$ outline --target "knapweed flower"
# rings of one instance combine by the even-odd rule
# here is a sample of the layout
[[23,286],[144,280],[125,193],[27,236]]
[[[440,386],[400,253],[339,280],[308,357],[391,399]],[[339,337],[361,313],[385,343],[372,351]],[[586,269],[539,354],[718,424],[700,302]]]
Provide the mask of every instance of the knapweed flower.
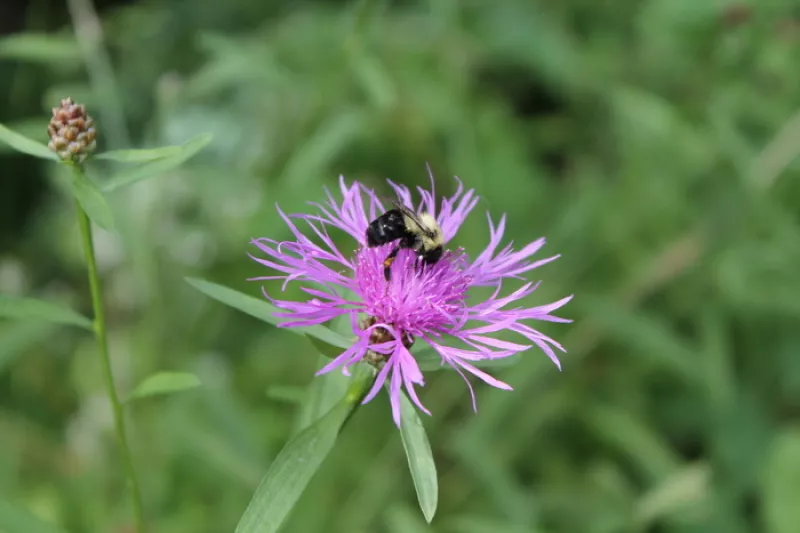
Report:
[[[515,251],[511,244],[500,247],[506,225],[504,215],[496,225],[488,215],[489,245],[472,259],[463,249],[448,249],[447,244],[479,201],[473,190],[465,190],[460,180],[455,194],[437,204],[432,185],[430,192],[420,188],[421,202],[415,207],[409,188],[388,181],[400,203],[417,212],[427,212],[436,218],[444,236],[445,252],[436,263],[424,266],[414,250],[402,248],[392,263],[389,281],[384,275],[385,259],[397,246],[396,242],[368,248],[365,234],[369,223],[392,206],[386,206],[374,191],[356,182],[349,185],[340,177],[340,199],[329,192],[327,201],[321,204],[312,203],[317,213],[287,215],[277,208],[295,238],[291,242],[260,238],[251,241],[262,253],[252,258],[275,272],[252,280],[284,280],[283,288],[290,282],[299,282],[309,299],[302,301],[279,300],[264,292],[272,303],[283,310],[281,327],[301,327],[325,323],[343,315],[349,319],[355,338],[353,344],[318,372],[318,376],[338,368],[348,374],[348,367],[365,360],[380,369],[364,403],[372,400],[387,381],[394,423],[400,426],[400,394],[403,387],[417,408],[430,415],[417,396],[415,387],[424,385],[423,374],[409,347],[419,340],[433,348],[443,364],[449,365],[466,380],[475,410],[475,394],[466,372],[494,387],[508,390],[512,387],[477,368],[475,362],[508,357],[537,345],[560,369],[560,363],[554,349],[564,352],[563,346],[530,326],[529,321],[572,322],[551,314],[568,302],[572,296],[538,307],[519,307],[518,302],[532,294],[539,283],[525,282],[518,288],[503,296],[503,281],[524,279],[525,274],[560,257],[554,256],[531,262],[530,258],[544,246],[543,237]],[[341,251],[331,238],[330,229],[345,232],[355,240],[353,254]],[[515,332],[521,342],[502,341],[490,335],[502,331]],[[490,287],[483,299],[469,294],[475,287]]]

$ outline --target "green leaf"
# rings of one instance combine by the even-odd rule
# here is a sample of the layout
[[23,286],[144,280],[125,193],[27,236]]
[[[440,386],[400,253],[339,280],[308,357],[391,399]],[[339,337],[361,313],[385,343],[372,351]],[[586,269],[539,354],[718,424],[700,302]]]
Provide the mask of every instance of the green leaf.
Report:
[[141,382],[128,397],[128,401],[151,396],[169,394],[183,391],[195,388],[203,385],[195,375],[189,373],[171,372],[160,372],[148,377]]
[[86,176],[81,168],[73,164],[67,164],[72,170],[71,175],[65,177],[65,181],[70,191],[90,219],[103,229],[109,231],[113,230],[114,226],[113,216],[104,196],[91,180]]
[[64,533],[64,530],[57,526],[44,521],[28,511],[9,502],[4,500],[0,500],[0,532],[7,533]]
[[110,152],[106,153],[106,158],[121,161],[136,161],[135,157],[143,157],[139,161],[144,161],[148,154],[141,154],[135,155],[134,152],[149,152],[164,153],[170,149],[177,149],[174,154],[161,157],[147,162],[141,165],[125,169],[116,174],[103,184],[102,188],[104,192],[109,192],[142,180],[160,175],[179,166],[196,154],[211,141],[212,135],[207,133],[200,135],[177,147],[170,147],[151,150],[128,150],[116,153]]
[[132,149],[108,151],[92,156],[96,159],[107,160],[124,163],[141,163],[148,162],[178,155],[183,151],[183,146],[167,146],[151,149]]
[[400,429],[403,446],[407,457],[409,466],[420,507],[427,522],[431,522],[435,514],[438,503],[438,483],[436,469],[430,445],[424,428],[415,408],[403,392],[401,396],[401,424]]
[[[200,279],[186,277],[187,282],[208,296],[259,319],[276,326],[284,321],[274,315],[282,311],[265,301],[217,284]],[[345,349],[352,344],[350,340],[321,325],[291,328],[287,329],[296,334],[311,336],[333,346]]]
[[289,514],[313,476],[334,445],[340,429],[353,407],[345,401],[341,401],[324,416],[292,438],[284,447],[266,473],[236,528],[235,533],[276,533]]
[[36,157],[54,161],[58,161],[58,156],[47,147],[46,145],[31,139],[11,130],[0,123],[0,141],[8,145],[12,148],[20,152]]
[[342,354],[343,350],[350,346],[355,342],[355,338],[351,341],[347,343],[347,346],[341,346],[332,344],[310,335],[306,335],[307,340],[310,342],[319,353],[327,358],[332,359],[337,357]]
[[18,319],[39,320],[61,324],[76,326],[92,330],[92,321],[80,314],[70,309],[57,304],[42,300],[27,298],[19,298],[0,295],[0,317]]
[[[35,141],[36,138],[46,139],[46,133],[49,120],[45,117],[34,116],[33,118],[21,119],[5,125],[6,128],[17,134]],[[15,152],[14,148],[4,142],[0,142],[0,154],[11,153]]]
[[800,517],[800,453],[800,427],[792,427],[779,433],[774,437],[770,453],[767,459],[762,478],[762,498],[766,528],[766,533],[796,533]]
[[82,58],[77,41],[73,35],[63,35],[39,34],[26,32],[10,35],[0,39],[0,58],[63,65],[66,61],[78,65]]

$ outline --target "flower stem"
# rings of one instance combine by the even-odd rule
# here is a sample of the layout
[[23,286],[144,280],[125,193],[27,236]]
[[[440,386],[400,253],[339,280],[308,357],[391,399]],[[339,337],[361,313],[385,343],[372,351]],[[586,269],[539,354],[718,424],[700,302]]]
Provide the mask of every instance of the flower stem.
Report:
[[[135,532],[144,533],[144,518],[141,494],[127,438],[123,407],[115,388],[109,355],[106,324],[101,291],[94,250],[91,222],[82,207],[76,201],[76,206],[84,253],[87,266],[94,316],[93,327],[95,334],[104,379],[108,396],[112,405],[115,428],[118,444],[123,461],[128,488],[130,492],[134,509],[135,525]],[[75,164],[74,172],[83,171]]]

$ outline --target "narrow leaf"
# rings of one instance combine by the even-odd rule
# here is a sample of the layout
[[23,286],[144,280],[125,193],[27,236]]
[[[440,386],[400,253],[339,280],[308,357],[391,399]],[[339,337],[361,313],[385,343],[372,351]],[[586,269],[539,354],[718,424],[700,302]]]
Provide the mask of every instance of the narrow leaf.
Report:
[[194,375],[189,373],[171,372],[161,372],[150,376],[143,380],[134,390],[129,396],[128,401],[151,396],[169,394],[184,391],[198,387],[202,384],[198,378]]
[[275,533],[280,528],[317,470],[334,445],[340,429],[352,408],[346,401],[342,401],[324,416],[292,438],[284,447],[266,473],[236,528],[235,533]]
[[[250,296],[220,285],[197,278],[186,278],[187,282],[208,296],[261,320],[276,326],[282,322],[281,318],[275,316],[280,310],[266,301]],[[352,344],[348,339],[332,331],[328,328],[320,325],[315,326],[288,328],[292,333],[314,337],[330,345],[346,348]]]
[[404,393],[401,396],[401,436],[420,507],[427,522],[431,522],[435,514],[438,503],[438,483],[436,469],[430,445],[422,423],[414,407]]
[[132,149],[108,151],[95,155],[95,159],[107,160],[125,163],[143,163],[178,155],[183,151],[183,146],[166,146],[152,149]]
[[[212,134],[203,134],[192,139],[179,147],[169,147],[178,149],[174,154],[147,162],[138,166],[124,169],[109,179],[102,187],[104,192],[110,192],[122,187],[142,180],[160,175],[179,166],[196,154],[212,140]],[[134,151],[126,151],[127,155],[117,156],[131,158]]]
[[336,345],[322,340],[311,335],[306,335],[307,340],[313,345],[320,354],[330,359],[340,356],[344,350],[355,342],[355,336],[351,342],[347,342],[347,346],[341,346],[337,344]]
[[18,151],[35,157],[57,161],[58,159],[57,155],[53,152],[44,144],[31,139],[11,130],[0,123],[0,141],[8,145],[12,148]]
[[[36,138],[46,139],[46,133],[49,120],[46,116],[42,117],[36,116],[31,118],[23,119],[6,124],[5,127],[17,134],[35,141]],[[14,148],[4,142],[0,142],[0,154],[11,153],[15,152]]]
[[19,298],[0,295],[0,317],[19,319],[39,320],[61,324],[77,326],[90,330],[92,329],[92,321],[79,313],[55,303],[29,298]]
[[88,217],[100,227],[108,231],[113,230],[114,226],[113,216],[104,196],[91,180],[90,181],[80,168],[74,165],[69,165],[73,171],[65,180],[70,191],[86,213]]

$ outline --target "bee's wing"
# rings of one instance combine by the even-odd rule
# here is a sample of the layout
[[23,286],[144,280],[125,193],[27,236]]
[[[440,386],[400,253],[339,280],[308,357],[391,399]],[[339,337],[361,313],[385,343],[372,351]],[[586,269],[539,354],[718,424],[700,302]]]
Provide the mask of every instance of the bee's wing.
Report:
[[431,236],[434,234],[433,229],[429,227],[424,223],[420,220],[420,216],[403,204],[395,200],[391,200],[392,203],[396,209],[397,209],[416,224],[424,234]]

